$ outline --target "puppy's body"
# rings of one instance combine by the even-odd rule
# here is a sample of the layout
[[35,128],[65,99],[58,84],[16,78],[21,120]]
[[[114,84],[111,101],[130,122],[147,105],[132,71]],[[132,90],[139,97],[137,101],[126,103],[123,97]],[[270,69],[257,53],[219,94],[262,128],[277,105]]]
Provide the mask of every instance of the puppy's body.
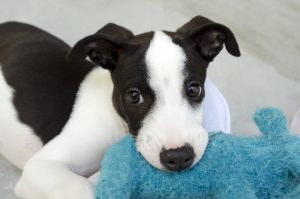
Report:
[[[112,90],[112,84],[108,72],[100,68],[96,68],[93,64],[87,61],[71,61],[67,60],[67,54],[71,49],[67,44],[47,33],[32,26],[25,24],[13,22],[2,24],[0,28],[0,41],[1,86],[4,88],[1,95],[2,101],[11,108],[7,112],[1,111],[2,118],[8,118],[5,121],[9,122],[10,117],[14,117],[16,123],[11,123],[11,127],[0,128],[3,134],[8,134],[7,129],[13,133],[18,131],[12,126],[18,123],[22,124],[25,132],[29,136],[34,134],[38,137],[39,145],[46,144],[56,136],[62,132],[68,131],[68,128],[72,128],[84,137],[92,130],[97,129],[91,120],[92,119],[105,123],[105,117],[107,117],[107,121],[114,120],[114,127],[120,121],[113,117],[109,118],[112,106],[111,100]],[[86,124],[85,128],[77,130],[76,124],[70,121],[79,116],[79,126]],[[9,144],[2,140],[3,149]],[[100,125],[100,129],[112,122]],[[18,137],[10,141],[18,141]],[[20,148],[20,152],[27,148]],[[1,124],[5,124],[2,119]],[[18,167],[22,167],[23,163]]]
[[[161,150],[172,149],[187,143],[196,149],[193,164],[200,159],[207,142],[207,136],[202,124],[202,100],[204,96],[204,85],[207,65],[221,49],[218,43],[212,43],[207,41],[198,44],[212,49],[201,52],[197,50],[205,59],[197,58],[197,54],[189,46],[188,39],[179,41],[177,36],[185,36],[186,31],[191,32],[191,26],[185,26],[178,30],[178,34],[162,32],[152,32],[135,36],[131,32],[113,24],[109,24],[93,35],[83,39],[76,44],[68,58],[70,47],[60,40],[41,30],[29,25],[12,22],[0,25],[0,137],[0,152],[18,167],[24,170],[21,178],[16,187],[16,192],[20,197],[36,199],[47,198],[93,198],[93,186],[86,178],[98,170],[100,161],[107,148],[114,142],[120,139],[128,130],[137,137],[140,151],[149,162],[160,169],[169,168],[162,164],[158,157]],[[192,83],[198,82],[202,87],[202,95],[192,101],[181,94],[187,77],[195,77]],[[97,64],[110,71],[110,73],[85,60],[86,53]],[[128,104],[128,91],[130,91],[130,102],[139,98],[139,104]],[[162,134],[150,134],[155,129],[162,129]],[[161,65],[167,67],[160,73],[156,73]],[[219,115],[218,111],[211,111],[207,115]],[[170,124],[174,126],[175,131],[171,133]],[[159,144],[154,144],[149,140],[157,140]],[[163,44],[166,49],[156,48]],[[225,45],[232,51],[235,47]],[[210,87],[208,94],[216,88]],[[184,122],[187,117],[192,118]],[[138,91],[140,96],[136,98]]]

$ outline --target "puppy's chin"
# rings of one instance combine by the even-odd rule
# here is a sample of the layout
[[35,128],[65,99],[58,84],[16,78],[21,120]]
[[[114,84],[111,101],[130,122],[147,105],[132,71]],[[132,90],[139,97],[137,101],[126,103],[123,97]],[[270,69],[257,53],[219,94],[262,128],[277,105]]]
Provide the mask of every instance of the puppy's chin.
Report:
[[[156,168],[165,171],[169,171],[161,164],[160,159],[160,155],[162,148],[167,144],[163,141],[168,139],[159,139],[159,138],[144,134],[145,135],[141,134],[137,136],[136,143],[137,150],[139,151],[146,161]],[[188,143],[193,147],[195,154],[195,158],[191,168],[201,159],[204,153],[208,143],[208,134],[204,129],[199,132],[191,135],[186,138],[183,142],[184,143]],[[180,147],[182,146],[177,146]]]
[[199,162],[199,161],[202,157],[205,152],[206,148],[208,144],[208,139],[209,137],[207,131],[203,129],[203,131],[197,135],[198,138],[193,140],[192,142],[193,142],[192,146],[193,146],[195,153],[195,159],[191,167],[192,167]]
[[137,136],[136,143],[137,150],[138,150],[147,162],[148,162],[153,166],[161,170],[164,170],[164,168],[162,164],[160,162],[160,152],[162,148],[162,141],[157,138],[147,135],[145,135],[141,134]]

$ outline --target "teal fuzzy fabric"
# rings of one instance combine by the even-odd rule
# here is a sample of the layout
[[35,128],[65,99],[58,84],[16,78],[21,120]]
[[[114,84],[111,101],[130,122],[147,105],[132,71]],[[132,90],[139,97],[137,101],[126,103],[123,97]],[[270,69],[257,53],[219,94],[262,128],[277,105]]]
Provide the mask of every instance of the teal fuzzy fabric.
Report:
[[161,171],[153,167],[145,161],[143,157],[137,152],[134,139],[130,136],[128,136],[110,148],[102,162],[102,168],[97,190],[97,199],[196,199],[200,198],[235,199],[269,199],[278,198],[287,199],[291,198],[300,199],[300,138],[288,134],[287,119],[280,110],[272,108],[264,108],[257,111],[254,117],[256,123],[262,133],[261,137],[242,137],[224,134],[220,132],[211,133],[208,145],[204,155],[200,161],[191,169],[180,172],[167,172]]

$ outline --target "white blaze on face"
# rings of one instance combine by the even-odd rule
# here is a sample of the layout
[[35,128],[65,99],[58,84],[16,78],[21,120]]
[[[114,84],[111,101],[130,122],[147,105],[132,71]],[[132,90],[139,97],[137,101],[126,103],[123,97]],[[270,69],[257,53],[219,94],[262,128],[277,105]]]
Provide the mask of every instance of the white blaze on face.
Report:
[[193,107],[189,104],[184,92],[184,69],[186,58],[184,51],[180,46],[175,44],[169,36],[159,30],[154,35],[149,47],[146,53],[145,60],[149,77],[148,82],[150,86],[153,90],[156,98],[153,107],[145,118],[143,122],[137,138],[137,147],[146,160],[159,169],[163,169],[160,159],[160,153],[162,148],[169,149],[181,147],[189,143],[193,148],[196,156],[194,161],[194,165],[200,159],[207,145],[208,139],[208,134],[202,126],[202,112],[201,105]]

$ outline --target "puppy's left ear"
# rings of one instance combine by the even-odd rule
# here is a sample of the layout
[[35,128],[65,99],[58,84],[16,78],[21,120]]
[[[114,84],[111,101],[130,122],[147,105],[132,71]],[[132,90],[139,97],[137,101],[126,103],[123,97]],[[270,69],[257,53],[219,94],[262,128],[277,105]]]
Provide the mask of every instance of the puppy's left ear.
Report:
[[221,24],[216,23],[206,18],[199,16],[197,16],[176,31],[178,36],[185,41],[190,43],[203,58],[208,61],[212,61],[219,53],[222,49],[224,43],[227,50],[231,55],[236,56],[240,56],[240,50],[234,35],[230,29],[225,26]]

